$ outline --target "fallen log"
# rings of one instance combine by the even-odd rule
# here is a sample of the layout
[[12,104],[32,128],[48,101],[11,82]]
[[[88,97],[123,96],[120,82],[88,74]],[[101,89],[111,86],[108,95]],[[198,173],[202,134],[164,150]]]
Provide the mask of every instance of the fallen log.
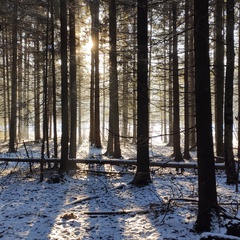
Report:
[[96,211],[84,212],[85,215],[116,215],[133,214],[146,214],[150,212],[150,210],[146,209],[137,209],[133,210],[126,210],[110,211]]
[[[136,166],[137,164],[137,160],[119,159],[74,159],[70,158],[69,161],[73,161],[77,163],[88,164],[102,164],[119,165]],[[156,162],[158,161],[151,161],[149,165],[153,167],[170,168],[180,168],[193,169],[197,169],[198,167],[197,162],[187,162],[162,161]],[[41,163],[42,160],[45,163],[59,163],[62,161],[58,158],[47,158],[43,160],[39,158],[19,158],[9,157],[11,158],[3,157],[5,158],[0,158],[0,162],[16,162],[37,163]],[[222,163],[215,163],[215,169],[224,170],[225,168],[224,164]]]

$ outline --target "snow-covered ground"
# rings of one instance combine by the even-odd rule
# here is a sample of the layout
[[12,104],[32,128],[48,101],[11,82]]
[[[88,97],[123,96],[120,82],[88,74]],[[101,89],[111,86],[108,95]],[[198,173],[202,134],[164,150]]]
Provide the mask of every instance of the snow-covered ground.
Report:
[[[78,164],[79,169],[73,174],[64,177],[60,183],[51,184],[50,177],[54,174],[53,170],[45,169],[44,182],[39,182],[39,165],[35,163],[31,174],[27,163],[13,163],[7,164],[1,162],[0,169],[0,238],[8,240],[22,239],[31,240],[44,240],[79,239],[84,240],[97,239],[110,240],[133,239],[151,239],[155,240],[186,239],[192,240],[199,239],[201,235],[193,231],[197,213],[197,174],[192,170],[186,170],[182,175],[177,175],[174,169],[151,169],[153,183],[144,187],[136,187],[130,184],[134,176],[135,169],[122,166],[97,165],[93,166]],[[223,206],[231,215],[240,217],[237,205],[240,199],[240,194],[236,192],[236,187],[226,185],[224,172],[220,170],[217,173],[217,187],[219,203],[228,203]],[[171,149],[161,146],[154,146],[151,153],[152,160],[159,161],[168,158],[172,154]],[[86,144],[79,149],[78,157],[97,156],[99,152]],[[213,231],[221,236],[226,233],[226,219],[219,224],[217,221]],[[131,158],[135,156],[135,149],[125,148],[123,152],[123,158]],[[30,156],[35,156],[40,148],[27,145]],[[24,149],[20,146],[16,155],[20,157],[25,156]],[[3,147],[1,156],[10,156]]]

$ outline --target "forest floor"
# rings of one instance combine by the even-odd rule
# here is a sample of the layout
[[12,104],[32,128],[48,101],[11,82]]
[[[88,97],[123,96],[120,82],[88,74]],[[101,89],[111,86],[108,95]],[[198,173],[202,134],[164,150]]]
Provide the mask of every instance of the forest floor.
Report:
[[[33,164],[31,173],[28,163],[0,163],[0,238],[12,240],[24,239],[29,240],[68,240],[82,239],[80,240],[101,239],[105,240],[138,239],[166,240],[183,239],[195,240],[201,238],[202,234],[197,234],[194,230],[194,225],[196,221],[198,192],[197,181],[197,172],[192,169],[187,169],[181,174],[176,174],[175,169],[165,168],[151,168],[153,184],[143,187],[136,187],[130,184],[134,176],[136,167],[120,166],[79,164],[76,172],[61,178],[59,183],[52,183],[52,177],[56,172],[46,168],[44,172],[44,181],[40,182],[39,164]],[[236,190],[236,186],[225,184],[226,179],[223,169],[216,172],[218,200],[222,207],[226,210],[225,214],[240,218],[239,205],[240,195]],[[151,148],[151,161],[159,161],[170,160],[172,148],[157,145]],[[78,154],[80,158],[99,157],[105,151],[92,148],[86,143],[80,147]],[[226,231],[226,224],[230,221],[221,215],[220,219],[216,219],[214,226],[211,232],[224,238]],[[7,153],[7,147],[2,147],[0,157],[27,157],[23,146],[19,146],[18,151],[14,154]],[[28,154],[33,157],[39,157],[40,145],[34,144],[27,144]],[[122,154],[124,158],[135,158],[136,154],[134,147],[124,147]]]

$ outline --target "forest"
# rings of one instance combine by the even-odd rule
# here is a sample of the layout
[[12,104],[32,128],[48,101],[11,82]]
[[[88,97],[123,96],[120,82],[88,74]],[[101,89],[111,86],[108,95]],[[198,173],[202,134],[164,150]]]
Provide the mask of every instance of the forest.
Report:
[[[62,199],[66,197],[68,204],[58,201],[59,205],[55,213],[49,216],[47,210],[41,213],[51,222],[51,227],[45,227],[46,234],[23,232],[19,229],[11,234],[8,227],[0,224],[0,237],[6,239],[111,239],[239,239],[240,233],[239,193],[238,193],[240,157],[240,99],[240,30],[239,26],[240,2],[232,0],[68,0],[0,0],[0,156],[0,184],[2,191],[0,198],[2,221],[11,225],[15,218],[24,218],[40,213],[17,215],[8,223],[6,210],[13,213],[21,210],[4,207],[10,201],[20,201],[5,190],[16,184],[26,185],[22,191],[14,190],[30,209],[35,207],[22,194],[35,187],[50,199],[54,182]],[[60,214],[61,224],[68,225],[67,221],[77,225],[77,221],[90,221],[76,215],[79,210],[70,208],[66,210],[66,206],[84,203],[85,215],[106,215],[112,227],[111,216],[126,215],[121,221],[128,221],[132,211],[126,209],[131,203],[132,193],[136,198],[137,206],[142,205],[149,192],[160,201],[154,204],[152,197],[148,206],[134,212],[136,216],[150,214],[147,219],[140,217],[140,221],[154,222],[149,235],[147,230],[140,229],[141,223],[135,230],[145,232],[137,236],[130,229],[124,236],[121,226],[115,237],[112,229],[108,235],[96,229],[97,221],[84,230],[96,234],[87,236],[71,232],[72,237],[53,232],[53,216]],[[189,209],[185,212],[192,221],[189,228],[192,235],[186,238],[187,233],[175,228],[164,234],[156,227],[164,225],[173,205],[178,206],[179,202],[189,203]],[[124,210],[109,211],[99,210],[96,206],[101,203],[110,204],[103,194],[104,188],[119,206],[124,193],[119,190],[128,191]],[[174,196],[174,190],[164,192],[163,182],[170,183],[174,177],[175,184],[187,187],[179,190],[179,196]],[[70,187],[72,196],[66,195],[67,183]],[[79,200],[77,188],[85,196]],[[95,200],[94,211],[90,211],[90,204]],[[33,195],[32,199],[40,201],[40,197]],[[187,193],[192,186],[194,194]]]

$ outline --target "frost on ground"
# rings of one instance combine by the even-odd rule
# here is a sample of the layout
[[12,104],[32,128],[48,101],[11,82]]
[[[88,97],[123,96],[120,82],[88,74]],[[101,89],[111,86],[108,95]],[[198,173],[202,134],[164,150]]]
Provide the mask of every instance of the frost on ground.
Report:
[[[34,163],[31,174],[29,170],[29,163],[9,163],[8,165],[1,163],[0,170],[1,174],[0,181],[1,192],[0,197],[0,238],[5,239],[50,240],[73,239],[89,240],[94,239],[112,240],[125,239],[151,239],[155,240],[186,239],[200,239],[201,236],[193,231],[197,213],[197,176],[194,170],[186,170],[182,175],[176,175],[174,169],[151,169],[153,183],[144,187],[136,187],[128,183],[133,179],[135,169],[122,166],[97,165],[91,166],[79,164],[79,169],[73,174],[63,177],[59,183],[51,184],[49,178],[55,172],[46,168],[43,182],[39,182],[39,165]],[[219,203],[228,203],[223,206],[231,215],[240,217],[238,212],[239,194],[235,190],[235,186],[229,186],[225,184],[225,176],[223,171],[217,171],[217,187]],[[221,236],[226,233],[226,221],[222,220],[221,222],[217,222],[212,232]],[[154,152],[159,156],[153,159],[159,161],[164,157],[156,153],[157,147]],[[25,154],[19,150],[20,157]],[[1,153],[4,157],[8,155]]]

